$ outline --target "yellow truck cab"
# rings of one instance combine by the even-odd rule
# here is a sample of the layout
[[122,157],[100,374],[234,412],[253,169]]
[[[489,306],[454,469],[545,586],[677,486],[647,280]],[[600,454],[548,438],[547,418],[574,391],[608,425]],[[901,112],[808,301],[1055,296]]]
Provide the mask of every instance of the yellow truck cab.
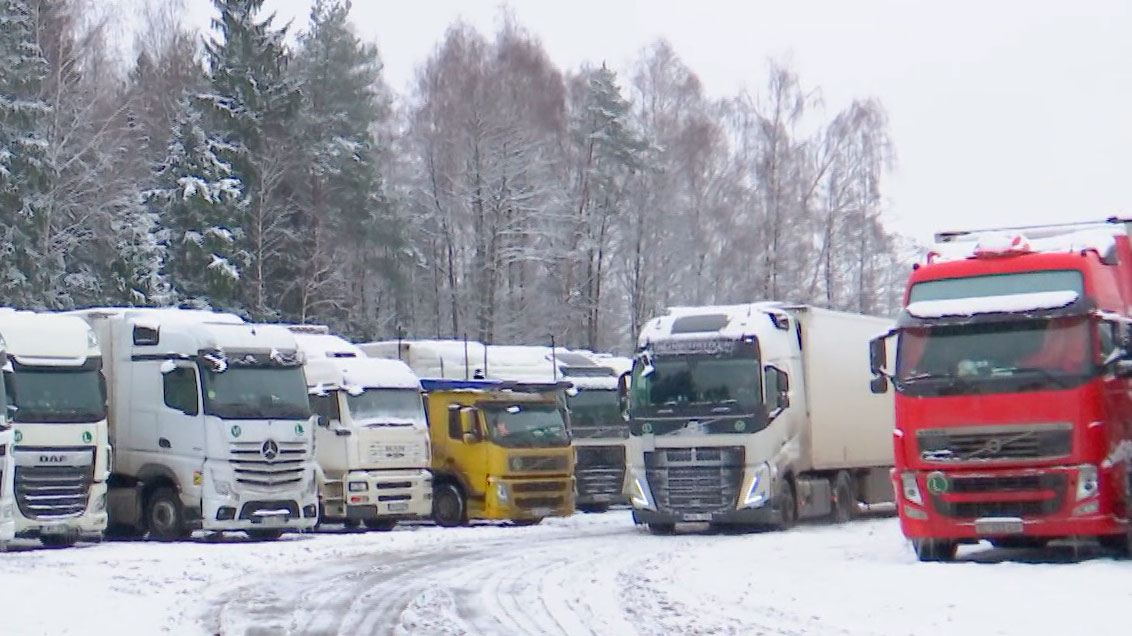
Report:
[[451,527],[465,524],[470,520],[506,520],[521,525],[533,525],[550,516],[568,516],[574,513],[574,452],[568,432],[566,411],[561,396],[571,385],[567,382],[537,384],[486,380],[421,379],[425,392],[432,450],[433,492],[433,517],[440,526]]

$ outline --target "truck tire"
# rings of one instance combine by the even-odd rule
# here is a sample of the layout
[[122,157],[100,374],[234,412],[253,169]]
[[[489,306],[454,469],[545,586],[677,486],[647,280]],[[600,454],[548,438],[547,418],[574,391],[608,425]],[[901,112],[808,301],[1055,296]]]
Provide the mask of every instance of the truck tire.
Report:
[[990,542],[995,548],[1014,549],[1040,549],[1045,548],[1050,539],[1044,537],[1024,536],[1018,537],[1004,537],[990,540]]
[[393,519],[379,519],[366,519],[364,522],[365,527],[370,530],[379,531],[390,531],[396,526],[397,521]]
[[779,530],[786,530],[793,527],[797,522],[797,501],[792,483],[787,479],[782,479],[778,494],[775,498],[775,509],[778,519],[774,527]]
[[79,535],[76,531],[72,533],[40,535],[39,540],[44,547],[55,548],[71,547],[77,543],[79,539]]
[[857,495],[854,478],[846,471],[842,470],[836,474],[833,484],[833,519],[835,523],[844,523],[853,519],[857,513]]
[[958,547],[958,543],[954,541],[944,540],[922,539],[912,539],[913,548],[918,558],[921,562],[949,562],[954,560]]
[[1127,559],[1132,558],[1132,532],[1119,535],[1109,535],[1098,537],[1098,542],[1102,548],[1114,551],[1118,558]]
[[664,536],[672,535],[675,531],[675,524],[671,523],[648,523],[647,526],[650,534]]
[[433,497],[433,520],[442,527],[455,527],[467,524],[467,515],[466,502],[463,492],[456,484],[449,482],[444,482],[435,486]]
[[110,523],[104,532],[103,536],[106,541],[124,541],[139,540],[145,537],[145,532],[144,528],[125,523]]
[[283,529],[249,529],[245,531],[250,539],[257,541],[274,541],[279,539],[283,534]]
[[185,522],[183,509],[177,493],[171,488],[164,487],[154,490],[150,495],[146,504],[146,524],[151,538],[164,542],[182,540],[191,536],[191,531]]
[[509,522],[516,527],[523,527],[534,526],[540,524],[543,518],[536,518],[534,519],[514,519]]
[[611,504],[605,503],[590,503],[586,504],[577,504],[577,510],[584,513],[603,513],[609,510]]

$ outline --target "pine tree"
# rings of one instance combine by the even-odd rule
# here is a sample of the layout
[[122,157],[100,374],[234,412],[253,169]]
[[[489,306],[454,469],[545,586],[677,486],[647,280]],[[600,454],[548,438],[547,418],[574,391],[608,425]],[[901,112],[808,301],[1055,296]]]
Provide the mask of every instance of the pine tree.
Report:
[[[182,113],[175,127],[167,158],[156,170],[156,187],[145,195],[145,204],[158,214],[167,231],[169,258],[165,270],[183,305],[241,311],[240,286],[242,274],[250,259],[239,220],[244,216],[246,205],[241,183],[223,157],[232,153],[233,149],[210,137],[203,128],[201,115],[190,98],[182,101]],[[144,279],[151,279],[152,271],[143,268],[141,274]]]
[[272,17],[258,19],[264,0],[213,0],[220,14],[213,24],[220,35],[205,46],[210,70],[209,92],[199,97],[205,108],[205,122],[217,142],[217,157],[230,167],[232,177],[242,184],[242,212],[228,227],[234,246],[249,257],[240,279],[240,295],[249,313],[256,318],[271,319],[278,317],[273,308],[278,306],[278,288],[293,278],[286,255],[296,253],[299,240],[292,227],[289,185],[287,179],[296,151],[289,143],[300,96],[297,88],[285,73],[289,57],[284,45],[285,30],[271,28]]
[[47,199],[57,172],[47,151],[47,121],[51,114],[51,106],[39,98],[42,83],[47,75],[47,62],[37,43],[36,28],[31,8],[25,0],[0,0],[0,300],[5,304],[37,308],[58,306],[62,302],[55,285],[64,272],[62,255],[44,250],[43,241]]
[[303,232],[312,239],[304,243],[302,268],[293,294],[288,294],[287,305],[295,319],[331,321],[349,334],[373,335],[376,309],[372,296],[374,284],[397,290],[397,255],[403,252],[404,238],[385,195],[379,165],[379,147],[372,130],[388,116],[388,100],[381,77],[381,65],[376,48],[362,43],[347,23],[350,2],[316,0],[311,12],[310,30],[302,37],[293,68],[304,95],[299,146],[307,151],[299,177]]

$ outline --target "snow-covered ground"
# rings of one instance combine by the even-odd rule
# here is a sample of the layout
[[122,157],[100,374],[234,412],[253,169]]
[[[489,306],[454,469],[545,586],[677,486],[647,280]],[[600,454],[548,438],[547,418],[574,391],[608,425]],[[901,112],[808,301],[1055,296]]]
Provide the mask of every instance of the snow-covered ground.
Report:
[[1117,561],[1094,548],[1065,546],[1042,552],[994,550],[985,545],[962,548],[958,564],[918,564],[892,519],[867,520],[841,526],[803,526],[784,533],[738,534],[684,533],[671,537],[653,536],[633,526],[626,511],[546,521],[539,527],[482,526],[450,530],[424,526],[401,528],[389,533],[333,533],[290,536],[276,543],[252,543],[235,536],[222,543],[110,543],[58,550],[20,549],[0,555],[0,632],[6,636],[38,634],[128,635],[181,634],[500,634],[943,634],[1125,633],[1127,608],[1132,605],[1132,562]]

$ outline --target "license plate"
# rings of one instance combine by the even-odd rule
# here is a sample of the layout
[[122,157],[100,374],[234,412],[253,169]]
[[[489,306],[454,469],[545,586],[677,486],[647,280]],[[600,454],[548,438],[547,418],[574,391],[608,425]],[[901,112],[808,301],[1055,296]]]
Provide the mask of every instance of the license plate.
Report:
[[602,502],[606,502],[611,500],[613,496],[603,493],[598,494],[594,494],[591,498],[595,501]]
[[711,521],[712,517],[712,513],[686,513],[682,515],[682,520],[685,521],[697,522],[700,521]]
[[975,527],[976,533],[982,536],[1011,535],[1023,533],[1024,529],[1023,522],[1020,518],[1004,518],[1002,519],[980,519],[975,521]]
[[529,511],[531,516],[538,517],[543,517],[550,516],[553,512],[553,510],[549,508],[534,508]]
[[388,507],[389,511],[394,513],[403,512],[407,512],[409,508],[409,504],[406,502],[395,502],[389,504]]

